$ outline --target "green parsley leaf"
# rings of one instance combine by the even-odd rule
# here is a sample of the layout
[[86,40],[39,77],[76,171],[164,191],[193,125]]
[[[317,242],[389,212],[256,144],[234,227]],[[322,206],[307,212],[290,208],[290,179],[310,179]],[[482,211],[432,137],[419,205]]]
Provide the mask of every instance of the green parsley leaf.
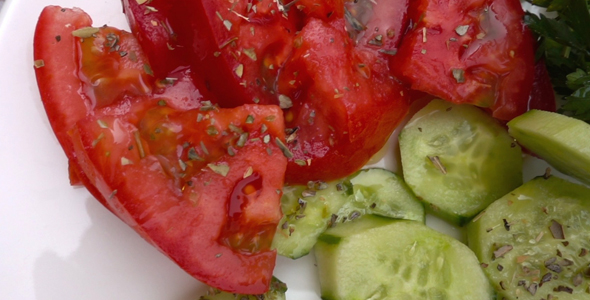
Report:
[[555,17],[539,16],[529,12],[524,18],[525,24],[539,37],[539,47],[537,51],[537,59],[544,58],[556,92],[565,96],[565,102],[558,110],[559,112],[585,121],[590,123],[590,31],[587,26],[590,22],[589,0],[528,0],[531,4],[545,8],[549,12],[555,15]]

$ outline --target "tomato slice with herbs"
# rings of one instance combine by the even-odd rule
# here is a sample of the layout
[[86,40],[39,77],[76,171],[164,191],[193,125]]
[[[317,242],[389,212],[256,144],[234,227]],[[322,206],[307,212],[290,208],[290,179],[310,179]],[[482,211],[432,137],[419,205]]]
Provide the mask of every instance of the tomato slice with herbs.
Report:
[[[289,107],[285,112],[288,146],[292,154],[287,170],[286,181],[290,183],[304,183],[315,180],[331,180],[344,177],[361,168],[376,153],[382,148],[393,131],[409,110],[409,92],[392,78],[387,63],[387,55],[396,48],[405,21],[403,12],[407,6],[407,1],[382,1],[377,4],[359,2],[363,7],[348,7],[346,20],[342,18],[329,22],[313,18],[305,25],[296,38],[292,56],[286,63],[279,77],[279,97]],[[354,30],[347,32],[343,29],[348,25]],[[350,26],[352,21],[359,24]]]
[[[235,1],[205,0],[201,1],[183,0],[166,1],[155,0],[139,6],[145,8],[151,5],[160,12],[170,26],[180,47],[190,51],[189,62],[197,85],[204,84],[210,92],[216,96],[217,103],[222,107],[233,107],[248,103],[277,104],[278,102],[274,93],[274,85],[280,68],[288,56],[291,47],[293,35],[297,30],[298,14],[286,13],[284,6],[273,0],[251,1]],[[148,48],[147,53],[150,58],[159,56],[157,52],[151,52]]]
[[[123,97],[125,90],[129,90],[132,85],[138,86],[140,91],[150,91],[150,83],[141,72],[143,68],[142,62],[144,58],[140,55],[135,57],[141,66],[138,71],[135,64],[119,63],[126,59],[118,52],[109,53],[110,48],[103,45],[96,45],[90,49],[82,49],[74,35],[95,35],[99,39],[104,39],[105,35],[97,28],[91,28],[92,20],[86,13],[79,9],[68,9],[55,6],[49,6],[44,9],[39,18],[34,35],[34,48],[35,70],[38,86],[41,96],[51,127],[69,160],[70,183],[75,184],[84,183],[88,189],[99,201],[112,210],[99,192],[88,182],[88,178],[77,165],[76,158],[70,136],[69,131],[77,121],[92,113],[95,106],[106,104],[101,102],[112,102],[114,97]],[[126,79],[113,81],[113,77],[119,75],[112,73],[105,76],[105,81],[94,76],[102,71],[93,65],[78,63],[83,52],[87,53],[86,57],[91,56],[103,66],[117,67],[121,74],[126,74]],[[128,35],[124,35],[117,38],[117,44],[120,51],[126,51],[130,53],[138,49],[137,43]],[[97,78],[94,88],[87,80],[93,77]],[[92,96],[80,93],[81,89],[89,92]],[[108,96],[100,94],[104,91],[108,91]],[[113,30],[105,28],[105,32]],[[98,100],[93,95],[98,94]],[[134,78],[129,74],[136,74]],[[86,85],[81,78],[87,81]]]
[[168,19],[164,13],[171,4],[167,1],[145,1],[140,5],[140,1],[132,0],[122,0],[123,8],[132,32],[133,32],[142,48],[148,57],[155,76],[158,78],[166,78],[169,74],[178,69],[188,67],[189,63],[190,51],[178,43],[177,34],[173,30]]
[[80,64],[78,76],[85,84],[83,93],[90,101],[90,108],[101,108],[109,105],[125,97],[135,97],[149,95],[152,90],[153,73],[150,66],[143,55],[140,46],[130,33],[109,27],[94,28],[87,27],[71,33],[84,41],[77,44]]
[[527,110],[528,98],[532,87],[534,72],[534,41],[530,32],[522,22],[524,13],[518,0],[480,0],[440,1],[418,0],[410,3],[410,15],[412,25],[404,37],[399,50],[391,60],[392,68],[397,76],[413,88],[456,103],[468,103],[490,108],[494,117],[503,120],[509,120]]
[[176,73],[164,80],[155,80],[147,60],[133,35],[110,27],[93,28],[89,17],[79,9],[65,9],[53,6],[45,8],[40,17],[35,37],[35,63],[40,92],[52,127],[70,162],[71,182],[80,181],[109,209],[194,277],[219,289],[246,294],[260,294],[267,291],[277,255],[270,247],[277,224],[281,217],[279,201],[286,165],[282,111],[278,106],[249,105],[231,109],[220,109],[202,96],[193,83],[190,69]]
[[76,153],[81,166],[92,182],[128,224],[146,236],[148,240],[190,274],[207,284],[226,291],[247,294],[259,294],[265,292],[272,276],[277,252],[269,249],[276,227],[281,217],[279,200],[287,161],[276,140],[284,140],[282,113],[277,106],[244,106],[233,109],[199,109],[181,112],[166,106],[157,105],[146,111],[136,124],[121,116],[91,116],[77,123],[73,134]]
[[[359,169],[384,145],[394,128],[408,111],[409,91],[392,78],[386,61],[396,50],[408,21],[408,0],[392,0],[373,2],[368,0],[352,1],[331,0],[319,3],[312,1],[261,1],[179,0],[163,2],[155,0],[138,6],[150,10],[152,6],[165,17],[180,45],[191,49],[191,67],[196,83],[203,78],[209,91],[215,95],[214,101],[222,107],[232,107],[245,103],[279,104],[285,111],[289,137],[288,144],[290,159],[286,176],[289,183],[305,183],[311,180],[329,180],[343,177]],[[150,59],[157,54],[148,52]]]
[[[78,75],[77,53],[75,45],[75,38],[72,34],[73,30],[91,26],[92,22],[91,18],[80,9],[65,9],[55,6],[50,6],[45,8],[39,18],[34,37],[34,48],[35,70],[38,86],[49,121],[58,140],[66,153],[71,153],[73,148],[67,132],[68,129],[72,128],[74,123],[87,115],[88,110],[86,101],[62,101],[62,99],[73,99],[80,98],[78,91],[83,87]],[[62,90],[57,90],[56,87],[62,87]]]

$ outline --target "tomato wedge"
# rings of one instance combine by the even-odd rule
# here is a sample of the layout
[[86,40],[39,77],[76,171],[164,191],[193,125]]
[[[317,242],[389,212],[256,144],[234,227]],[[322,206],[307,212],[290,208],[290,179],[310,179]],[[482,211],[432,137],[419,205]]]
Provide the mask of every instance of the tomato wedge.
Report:
[[79,163],[92,182],[128,224],[146,236],[148,240],[190,274],[207,284],[226,291],[248,294],[260,294],[267,290],[275,264],[276,252],[270,249],[272,238],[281,215],[279,199],[287,160],[276,143],[276,139],[284,139],[282,113],[277,106],[246,106],[234,109],[224,109],[207,111],[193,110],[182,112],[157,105],[147,110],[137,124],[126,117],[112,116],[91,116],[77,123],[73,133],[74,144]]
[[44,9],[40,17],[35,36],[35,65],[40,92],[52,127],[69,160],[72,181],[79,180],[109,209],[151,243],[197,279],[222,290],[247,294],[261,294],[268,289],[276,256],[270,245],[281,214],[279,201],[286,165],[282,111],[278,106],[247,105],[232,109],[220,109],[202,96],[193,84],[191,71],[175,72],[164,80],[156,80],[137,40],[131,34],[109,27],[92,28],[90,18],[81,10],[52,6]]
[[410,93],[390,75],[387,59],[398,46],[402,30],[407,22],[406,10],[408,4],[406,0],[387,0],[375,4],[368,1],[359,1],[347,5],[346,17],[338,18],[328,22],[311,18],[296,37],[292,54],[279,77],[278,85],[279,97],[290,106],[285,111],[286,126],[288,130],[288,145],[293,155],[287,168],[286,181],[290,183],[304,183],[315,180],[331,180],[343,177],[361,168],[384,144],[409,109]]
[[[129,0],[125,3],[127,11],[137,11],[140,15],[148,7],[152,7],[162,14],[174,35],[180,49],[190,51],[189,62],[197,85],[204,84],[210,92],[216,96],[217,103],[222,107],[233,107],[248,103],[278,104],[274,90],[275,79],[281,66],[289,54],[293,35],[297,31],[298,15],[283,13],[283,7],[273,0],[251,1],[225,1],[211,0],[195,1],[189,0],[155,1],[140,5],[143,10],[132,10],[134,0]],[[147,54],[150,58],[159,59],[159,53],[146,48]],[[152,27],[150,17],[136,16],[136,20],[144,19],[148,23],[142,27]],[[168,55],[177,55],[174,51],[168,51]],[[138,31],[139,36],[147,34]],[[159,48],[164,48],[161,41]]]
[[150,63],[154,73],[157,78],[164,78],[174,71],[180,68],[186,68],[189,64],[188,58],[190,53],[188,49],[179,44],[176,33],[172,29],[169,21],[163,12],[170,4],[165,1],[156,1],[152,4],[141,5],[137,0],[122,0],[124,12],[126,16],[132,32],[136,37],[144,52],[148,55]]
[[522,20],[524,13],[518,0],[480,0],[440,1],[418,0],[410,3],[410,17],[412,25],[404,37],[398,52],[390,61],[395,74],[414,89],[457,103],[468,103],[490,108],[494,117],[503,120],[509,120],[527,110],[528,99],[532,86],[534,74],[534,41],[530,32],[524,25]]
[[73,31],[91,26],[92,22],[91,18],[79,8],[67,9],[56,6],[49,6],[44,9],[39,18],[34,37],[34,48],[35,70],[39,91],[51,126],[69,161],[70,180],[72,184],[84,183],[92,194],[104,205],[111,209],[102,196],[92,185],[88,184],[87,176],[83,173],[77,165],[72,143],[68,131],[78,121],[90,113],[93,105],[88,97],[84,97],[79,92],[84,86],[78,75],[80,71],[77,62],[79,49],[76,48],[75,38],[72,34]]

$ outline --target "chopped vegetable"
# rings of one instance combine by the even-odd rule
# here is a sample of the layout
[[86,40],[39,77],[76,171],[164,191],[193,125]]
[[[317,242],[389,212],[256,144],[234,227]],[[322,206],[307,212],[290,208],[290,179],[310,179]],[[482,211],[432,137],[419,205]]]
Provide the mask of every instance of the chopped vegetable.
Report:
[[[586,255],[590,238],[590,189],[553,176],[547,178],[540,176],[528,182],[494,202],[486,209],[486,213],[468,224],[468,243],[475,253],[481,263],[486,265],[484,272],[498,293],[498,299],[515,300],[561,299],[576,300],[588,299],[589,273],[590,256]],[[510,231],[494,229],[488,230],[501,224],[506,217],[510,217]]]

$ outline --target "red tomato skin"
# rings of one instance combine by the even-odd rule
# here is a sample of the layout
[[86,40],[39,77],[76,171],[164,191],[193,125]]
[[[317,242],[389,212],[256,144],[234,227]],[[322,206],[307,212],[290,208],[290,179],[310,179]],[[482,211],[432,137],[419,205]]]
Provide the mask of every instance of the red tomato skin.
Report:
[[188,67],[189,63],[188,58],[190,55],[186,48],[179,44],[170,22],[163,12],[169,9],[170,3],[166,1],[154,1],[144,5],[140,5],[136,0],[122,0],[123,10],[127,18],[131,30],[136,37],[143,50],[149,58],[149,61],[155,76],[161,79],[166,77],[175,70]]
[[[74,123],[87,115],[87,102],[78,92],[82,87],[82,83],[76,75],[78,71],[75,41],[71,31],[81,28],[91,26],[92,20],[86,13],[79,9],[67,9],[56,6],[48,6],[41,12],[34,34],[34,61],[43,60],[44,67],[35,67],[37,83],[46,113],[54,133],[69,161],[70,184],[88,183],[87,177],[77,166],[72,142],[67,130],[73,127]],[[104,205],[112,211],[99,191],[91,185],[87,185],[88,191]]]
[[[95,115],[78,122],[73,134],[75,149],[81,165],[93,183],[127,223],[190,274],[207,284],[226,291],[245,294],[261,294],[267,290],[275,263],[276,252],[270,249],[270,241],[253,253],[244,253],[223,243],[224,229],[232,222],[239,222],[241,229],[262,227],[271,230],[265,234],[272,236],[281,217],[279,197],[286,165],[286,158],[274,143],[266,143],[261,139],[249,142],[233,156],[225,154],[217,157],[215,164],[225,163],[231,167],[224,177],[206,166],[191,175],[191,187],[182,186],[162,168],[161,159],[151,151],[146,141],[143,146],[146,152],[142,159],[136,146],[131,151],[129,145],[137,145],[134,133],[139,129],[123,117],[103,116],[99,119],[109,128],[101,128]],[[262,123],[267,124],[266,134],[284,140],[283,122],[280,109],[272,106],[245,106],[240,108],[215,112],[216,124],[223,127],[231,122],[235,125],[255,130],[259,129]],[[262,177],[260,192],[255,199],[242,206],[242,215],[233,220],[228,213],[230,197],[235,184],[243,179],[249,168]],[[170,120],[193,125],[201,111],[195,110],[181,114],[171,115]],[[197,142],[204,133],[204,128],[210,123],[194,126],[183,131],[182,137],[194,137]],[[243,124],[249,114],[257,118],[252,125]],[[255,131],[251,131],[253,138],[261,137]],[[273,121],[263,119],[270,115],[275,116]],[[96,143],[97,136],[103,137]]]
[[[390,64],[397,77],[410,84],[413,89],[420,90],[455,103],[468,103],[490,108],[494,117],[501,120],[509,120],[527,111],[527,99],[532,87],[534,68],[534,41],[530,32],[521,21],[524,13],[518,0],[456,0],[434,1],[419,0],[410,3],[410,17],[412,25],[404,37],[399,50],[390,60]],[[460,26],[469,25],[463,34]]]
[[[181,42],[186,42],[186,36],[180,35],[175,31],[172,24],[177,24],[169,19],[173,3],[172,1],[154,1],[141,4],[134,0],[122,0],[123,8],[132,32],[141,46],[142,51],[147,57],[157,82],[161,82],[172,79],[180,78],[184,79],[185,75],[191,75],[195,90],[203,97],[215,103],[218,103],[217,97],[208,91],[205,80],[201,75],[201,73],[190,70],[190,58],[192,54],[189,47]],[[184,41],[180,37],[185,37]],[[173,19],[177,17],[172,15]]]
[[[92,20],[85,12],[76,8],[72,9],[55,6],[47,6],[42,12],[39,17],[34,36],[34,60],[42,60],[44,66],[35,68],[36,78],[42,101],[51,127],[68,159],[68,171],[71,185],[83,184],[94,197],[107,208],[117,215],[115,211],[95,186],[91,182],[80,166],[74,150],[70,131],[79,120],[94,112],[96,100],[81,91],[88,90],[89,83],[79,79],[81,54],[77,44],[77,39],[72,35],[73,31],[82,28],[92,26]],[[177,108],[191,109],[200,107],[197,100],[203,98],[184,74],[175,87],[167,89],[159,95]],[[125,101],[117,106],[106,106],[103,110],[123,114],[129,111]],[[142,65],[143,54],[138,53],[138,64]],[[189,90],[192,94],[185,92]]]
[[233,4],[227,1],[213,0],[194,1],[190,0],[175,0],[168,10],[163,11],[177,35],[180,44],[190,50],[190,64],[197,85],[203,84],[216,98],[217,103],[222,107],[235,107],[246,103],[274,104],[278,103],[274,90],[275,79],[281,66],[289,54],[293,34],[297,29],[298,15],[295,9],[284,18],[276,3],[270,0],[259,1],[249,8],[247,1],[238,1]]
[[549,74],[546,67],[544,60],[539,60],[535,65],[535,78],[531,92],[529,98],[528,109],[536,109],[548,111],[555,112],[557,108],[557,104],[555,95]]
[[302,11],[306,19],[321,19],[327,21],[343,17],[344,13],[345,1],[341,0],[326,0],[322,1],[306,0],[301,0],[297,1],[291,1],[291,6],[295,6],[296,9]]
[[[91,26],[93,21],[86,13],[77,8],[69,9],[56,6],[48,6],[41,12],[34,36],[34,59],[43,61],[44,66],[35,69],[38,86],[43,104],[52,128],[69,161],[70,184],[84,184],[94,197],[111,210],[107,202],[97,190],[89,182],[87,177],[77,165],[69,131],[77,121],[92,113],[94,107],[107,105],[117,99],[124,98],[129,91],[149,92],[151,89],[146,79],[147,76],[143,70],[144,58],[136,42],[128,35],[107,27],[101,29],[100,37],[104,35],[106,31],[120,34],[119,48],[136,53],[136,62],[125,61],[118,53],[111,53],[98,44],[100,51],[86,51],[91,54],[84,55],[77,38],[72,35],[73,30]],[[84,67],[84,59],[88,60],[90,56],[93,60],[100,56],[102,69],[92,62],[89,69]],[[100,94],[101,91],[108,91],[108,95]]]
[[[35,31],[34,46],[34,59],[43,61],[44,67],[35,68],[35,72],[39,89],[47,115],[53,130],[67,155],[73,149],[67,131],[78,120],[86,116],[87,110],[85,101],[61,101],[60,98],[75,99],[80,98],[78,91],[82,88],[82,84],[77,75],[78,71],[76,59],[77,55],[74,38],[71,33],[76,29],[91,26],[92,22],[89,16],[79,9],[65,9],[55,6],[47,6],[41,14]],[[55,87],[63,87],[59,93],[55,93]],[[71,24],[71,27],[66,27],[65,24]]]
[[358,170],[376,153],[382,148],[395,128],[407,113],[410,104],[405,89],[389,75],[388,67],[378,50],[365,47],[355,47],[354,43],[342,29],[345,25],[342,19],[329,23],[313,18],[304,27],[297,38],[293,54],[279,79],[279,90],[281,94],[286,95],[292,100],[294,106],[285,112],[286,127],[299,129],[287,139],[289,148],[294,155],[289,161],[285,180],[290,184],[301,184],[315,180],[332,180],[344,177]]
[[[365,25],[366,28],[363,34],[358,35],[356,40],[359,47],[378,53],[382,58],[386,60],[396,52],[408,24],[408,14],[409,0],[389,0],[385,1],[380,1],[375,4],[368,1],[356,1],[346,2],[346,6],[351,15],[360,20],[367,17],[367,11],[371,11],[369,18]],[[369,2],[373,5],[373,9],[367,9],[366,6]],[[349,27],[349,32],[353,31]]]

